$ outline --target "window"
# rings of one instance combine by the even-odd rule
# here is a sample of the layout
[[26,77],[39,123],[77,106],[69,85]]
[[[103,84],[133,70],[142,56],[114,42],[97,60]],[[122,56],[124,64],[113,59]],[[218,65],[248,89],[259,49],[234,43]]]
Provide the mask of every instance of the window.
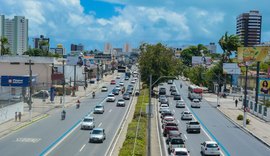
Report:
[[262,105],[259,105],[259,112],[261,115],[262,111]]
[[253,102],[251,102],[250,105],[250,109],[253,110]]
[[255,106],[254,111],[257,112],[257,104],[255,102]]
[[267,107],[264,107],[263,114],[265,116],[267,116]]

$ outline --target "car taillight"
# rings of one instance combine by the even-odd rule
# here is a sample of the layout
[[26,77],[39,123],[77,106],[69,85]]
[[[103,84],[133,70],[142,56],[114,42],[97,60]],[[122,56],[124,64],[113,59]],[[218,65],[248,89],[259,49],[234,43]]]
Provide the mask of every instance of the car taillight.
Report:
[[220,150],[220,148],[217,149]]
[[204,149],[207,150],[207,148]]

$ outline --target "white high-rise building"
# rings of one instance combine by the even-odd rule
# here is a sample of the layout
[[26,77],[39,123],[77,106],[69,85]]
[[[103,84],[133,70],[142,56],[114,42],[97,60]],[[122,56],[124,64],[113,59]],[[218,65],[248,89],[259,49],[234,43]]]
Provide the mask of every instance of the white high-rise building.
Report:
[[112,52],[112,45],[110,43],[106,43],[104,47],[104,52],[102,53],[107,54],[111,54]]
[[16,16],[12,19],[5,19],[5,18],[2,14],[0,17],[0,35],[2,31],[2,35],[8,39],[8,47],[10,50],[12,55],[22,55],[28,48],[28,19],[22,16]]

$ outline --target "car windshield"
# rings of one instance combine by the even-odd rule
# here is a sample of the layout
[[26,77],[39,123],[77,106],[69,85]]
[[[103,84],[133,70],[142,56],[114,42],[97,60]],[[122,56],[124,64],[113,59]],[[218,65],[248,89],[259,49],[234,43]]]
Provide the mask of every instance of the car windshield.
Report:
[[171,144],[184,144],[184,143],[183,139],[172,139],[171,142]]
[[199,125],[199,122],[191,122],[188,124],[193,125]]
[[100,130],[94,130],[93,129],[92,134],[102,134],[102,131]]
[[187,156],[188,155],[187,152],[183,151],[178,151],[174,154],[176,154],[176,156]]
[[108,97],[114,97],[114,95],[110,95],[112,94],[108,95]]
[[86,118],[82,121],[87,122],[92,122],[94,120],[87,118]]
[[101,87],[104,88],[108,88],[105,86]]
[[125,101],[122,99],[117,100],[120,102]]
[[207,144],[207,146],[205,147],[212,148],[217,148],[219,146],[216,144]]
[[102,108],[102,106],[96,106],[96,108]]

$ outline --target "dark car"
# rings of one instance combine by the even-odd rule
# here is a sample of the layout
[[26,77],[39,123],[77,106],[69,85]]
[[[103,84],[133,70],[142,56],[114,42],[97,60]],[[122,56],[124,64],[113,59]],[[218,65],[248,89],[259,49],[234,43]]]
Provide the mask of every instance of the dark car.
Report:
[[123,99],[125,100],[129,100],[130,98],[130,94],[127,92],[123,94]]
[[162,87],[160,88],[159,89],[159,95],[166,95],[166,88]]
[[176,86],[170,86],[170,91],[176,91]]
[[181,100],[181,95],[178,93],[174,95],[174,100]]
[[42,90],[38,92],[31,96],[34,98],[36,98],[47,99],[49,96],[49,92],[46,90]]
[[117,95],[119,95],[119,89],[114,88],[112,91],[112,94]]
[[127,93],[132,94],[133,91],[131,89],[127,89],[126,93],[127,91]]
[[171,139],[171,138],[176,137],[181,137],[182,132],[181,134],[180,131],[176,130],[171,130],[173,131],[169,131],[167,135],[166,142],[168,145],[169,143]]

